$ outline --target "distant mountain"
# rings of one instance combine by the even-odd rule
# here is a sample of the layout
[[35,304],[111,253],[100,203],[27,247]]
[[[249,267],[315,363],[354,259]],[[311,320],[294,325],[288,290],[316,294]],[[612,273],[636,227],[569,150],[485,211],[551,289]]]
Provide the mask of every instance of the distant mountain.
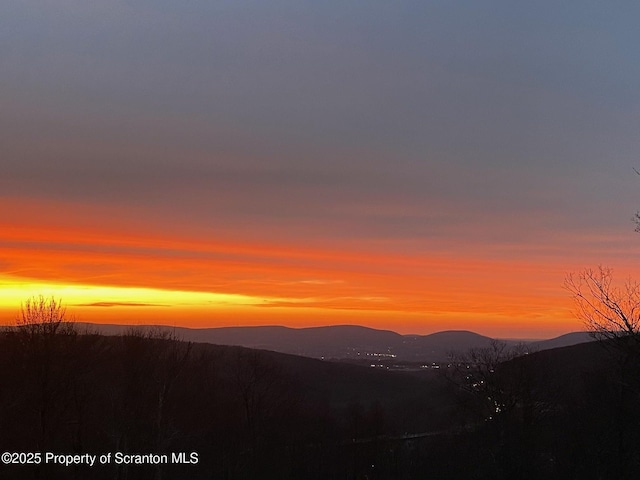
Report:
[[[293,328],[281,326],[256,326],[195,329],[180,327],[77,324],[103,334],[112,335],[121,334],[132,328],[143,329],[156,329],[174,333],[178,338],[189,341],[222,345],[233,345],[316,358],[358,360],[375,362],[379,360],[405,362],[445,362],[453,352],[464,352],[474,348],[482,348],[488,346],[493,339],[470,331],[445,331],[427,335],[403,335],[390,331],[352,325],[343,325],[305,328]],[[529,343],[534,351],[538,351],[578,344],[593,340],[586,332],[575,332],[553,339]]]
[[187,335],[195,335],[190,340],[194,340],[224,345],[238,345],[253,348],[257,348],[313,357],[332,357],[341,358],[362,352],[388,352],[388,348],[393,348],[402,343],[402,336],[394,332],[351,325],[303,328],[299,329],[279,326],[233,327],[224,327],[190,331]]

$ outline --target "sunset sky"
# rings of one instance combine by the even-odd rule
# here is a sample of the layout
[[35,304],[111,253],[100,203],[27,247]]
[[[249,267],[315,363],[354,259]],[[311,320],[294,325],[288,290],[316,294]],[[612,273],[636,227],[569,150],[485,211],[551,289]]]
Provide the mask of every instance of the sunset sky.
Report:
[[600,265],[612,267],[618,279],[639,278],[640,235],[634,232],[633,216],[640,204],[640,96],[640,5],[631,2],[395,1],[147,1],[20,0],[0,4],[0,324],[14,322],[22,301],[35,294],[59,297],[74,317],[85,322],[165,324],[195,327],[231,325],[311,326],[350,323],[414,334],[461,328],[499,337],[542,338],[582,329],[562,282],[568,273]]

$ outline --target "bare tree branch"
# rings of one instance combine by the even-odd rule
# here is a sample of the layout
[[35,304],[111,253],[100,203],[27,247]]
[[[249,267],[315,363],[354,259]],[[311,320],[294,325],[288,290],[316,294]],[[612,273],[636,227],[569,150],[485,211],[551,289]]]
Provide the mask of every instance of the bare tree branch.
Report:
[[600,266],[597,270],[587,269],[577,275],[571,274],[565,279],[564,287],[572,296],[574,300],[576,317],[582,320],[589,331],[598,339],[615,339],[632,336],[636,338],[640,333],[640,284],[629,279],[621,287],[613,284],[612,269]]
[[67,318],[66,308],[61,301],[54,297],[48,298],[41,295],[28,298],[21,306],[20,312],[16,320],[16,324],[20,330],[31,336],[50,336],[58,334],[70,334],[75,333],[75,330],[72,319]]

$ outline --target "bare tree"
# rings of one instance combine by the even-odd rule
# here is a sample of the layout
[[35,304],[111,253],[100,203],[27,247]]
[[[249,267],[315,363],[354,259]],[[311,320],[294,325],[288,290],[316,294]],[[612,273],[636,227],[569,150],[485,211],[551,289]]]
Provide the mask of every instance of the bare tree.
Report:
[[71,334],[74,330],[74,326],[71,320],[67,318],[66,309],[61,300],[54,297],[47,298],[41,295],[28,298],[21,306],[20,313],[16,320],[16,324],[20,330],[26,333],[30,336],[50,336],[58,334]]
[[576,316],[583,321],[585,325],[595,338],[602,340],[627,339],[637,339],[640,335],[640,284],[629,279],[621,286],[613,284],[612,269],[600,266],[597,270],[587,269],[577,275],[569,274],[565,280],[564,286],[571,294],[574,300],[576,308]]
[[581,319],[592,334],[610,353],[612,362],[609,367],[606,379],[598,384],[599,391],[607,392],[607,408],[605,414],[609,413],[607,430],[611,433],[610,449],[617,478],[632,478],[631,472],[636,472],[639,463],[640,453],[633,445],[637,445],[638,407],[640,400],[640,284],[630,279],[620,284],[614,283],[611,268],[600,267],[596,270],[586,270],[576,276],[569,275],[565,282],[565,288],[572,294],[576,307],[576,316]]
[[[72,418],[74,379],[76,374],[73,357],[76,337],[75,325],[66,319],[66,309],[60,300],[40,295],[28,298],[22,305],[16,319],[15,339],[19,373],[21,378],[21,403],[25,413],[24,428],[35,441],[35,447],[41,450],[55,448],[57,441],[68,432]],[[47,477],[47,467],[43,465],[38,467],[37,476]]]

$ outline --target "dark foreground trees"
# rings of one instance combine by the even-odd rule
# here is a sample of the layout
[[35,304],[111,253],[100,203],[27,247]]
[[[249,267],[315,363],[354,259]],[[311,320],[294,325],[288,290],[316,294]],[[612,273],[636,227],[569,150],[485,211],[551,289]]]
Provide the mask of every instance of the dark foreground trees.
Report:
[[60,300],[38,296],[27,299],[23,304],[16,322],[16,329],[11,333],[13,342],[9,347],[10,355],[9,360],[13,365],[11,372],[17,380],[15,395],[16,408],[22,409],[28,419],[24,426],[26,430],[31,430],[37,439],[37,447],[44,450],[54,444],[74,408],[75,379],[82,368],[77,362],[73,354],[76,342],[76,331],[72,322],[67,321],[66,310]]
[[607,375],[599,379],[598,390],[591,393],[607,403],[607,408],[594,413],[591,423],[596,424],[606,418],[606,432],[602,432],[601,438],[608,438],[607,447],[612,466],[608,473],[610,478],[632,478],[640,473],[640,379],[640,284],[630,279],[620,284],[615,283],[611,269],[600,267],[596,270],[588,269],[577,275],[568,276],[564,285],[572,295],[576,308],[576,315],[607,352],[611,362]]
[[[137,329],[113,338],[79,331],[72,325],[66,325],[64,308],[58,300],[26,302],[16,328],[0,331],[0,452],[49,452],[72,455],[115,453],[172,455],[197,453],[199,463],[146,465],[114,464],[101,467],[45,465],[0,465],[0,479],[40,478],[53,479],[82,478],[127,479],[215,478],[232,479],[358,478],[374,466],[377,472],[390,472],[396,460],[378,438],[389,433],[381,421],[389,410],[419,418],[400,406],[394,407],[390,402],[376,403],[379,394],[399,398],[394,388],[405,383],[401,378],[360,367],[339,365],[256,350],[182,342],[170,334]],[[377,428],[351,429],[347,405],[350,400],[363,402],[366,427],[370,412]],[[411,399],[415,398],[417,413],[426,408],[420,382],[409,376]],[[398,423],[398,430],[411,428],[411,420]],[[393,441],[387,448],[403,450]]]
[[[17,328],[0,334],[0,452],[48,451],[76,455],[113,452],[166,454],[198,452],[198,464],[110,465],[97,468],[81,467],[0,465],[0,478],[95,479],[238,479],[403,480],[427,478],[450,479],[635,479],[639,441],[632,391],[611,374],[616,362],[596,345],[519,356],[500,342],[470,353],[457,370],[463,389],[455,389],[431,370],[409,373],[391,372],[248,349],[183,342],[169,334],[139,330],[111,337],[55,329],[55,333]],[[457,412],[455,399],[462,399],[469,408]]]

